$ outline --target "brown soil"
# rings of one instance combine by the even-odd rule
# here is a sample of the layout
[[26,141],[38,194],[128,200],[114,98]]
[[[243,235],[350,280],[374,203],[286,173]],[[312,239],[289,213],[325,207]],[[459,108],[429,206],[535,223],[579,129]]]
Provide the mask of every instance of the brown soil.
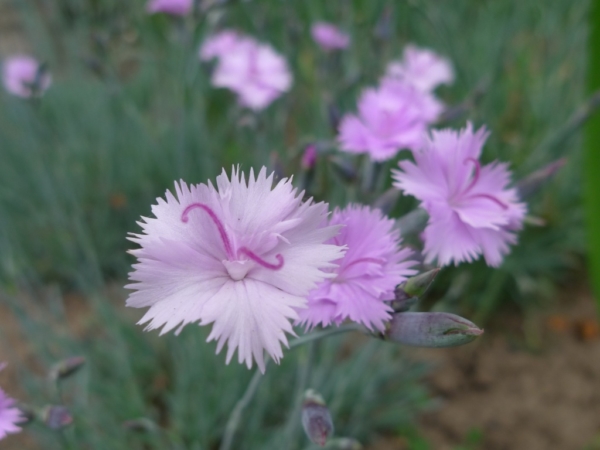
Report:
[[29,47],[26,41],[23,37],[23,33],[20,24],[18,15],[12,7],[10,0],[0,0],[0,57],[8,56],[21,53],[29,53]]
[[[441,401],[440,407],[422,417],[420,423],[422,433],[436,450],[454,449],[459,444],[464,444],[469,434],[480,434],[479,443],[467,448],[491,450],[552,450],[600,449],[600,335],[593,301],[589,295],[584,294],[576,296],[569,295],[570,301],[558,306],[550,313],[538,314],[526,322],[514,317],[500,320],[499,330],[493,330],[477,343],[454,349],[415,352],[418,357],[437,362],[438,366],[428,381],[432,391]],[[526,341],[538,343],[526,345]]]

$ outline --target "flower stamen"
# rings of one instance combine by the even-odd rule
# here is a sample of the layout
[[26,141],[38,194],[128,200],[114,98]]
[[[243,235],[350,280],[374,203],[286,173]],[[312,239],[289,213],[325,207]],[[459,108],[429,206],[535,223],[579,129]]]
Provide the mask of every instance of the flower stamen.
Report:
[[465,158],[464,163],[470,162],[474,164],[475,166],[475,171],[472,179],[470,183],[467,187],[463,192],[463,193],[467,193],[468,192],[475,186],[479,179],[481,166],[479,161],[473,158]]
[[223,224],[215,213],[208,205],[201,203],[192,203],[186,207],[181,216],[181,222],[187,223],[189,219],[188,215],[194,208],[199,208],[205,211],[210,217],[217,228],[220,236],[224,245],[227,256],[229,257],[233,256],[232,246]]
[[483,193],[479,193],[481,194],[474,194],[469,197],[474,198],[478,197],[486,199],[491,201],[495,203],[499,206],[504,210],[508,210],[509,206],[500,200],[496,197],[492,195]]
[[264,260],[257,255],[246,247],[241,247],[237,252],[243,254],[253,261],[266,268],[272,270],[279,270],[283,267],[284,263],[284,257],[280,254],[274,255],[278,262],[277,264],[272,264]]

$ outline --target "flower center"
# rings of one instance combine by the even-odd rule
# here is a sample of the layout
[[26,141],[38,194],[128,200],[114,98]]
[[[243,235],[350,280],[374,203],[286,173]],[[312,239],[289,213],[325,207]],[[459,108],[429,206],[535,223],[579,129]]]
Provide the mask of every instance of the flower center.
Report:
[[[464,164],[473,163],[475,167],[473,176],[471,181],[465,189],[457,195],[457,197],[466,196],[475,186],[479,180],[480,176],[481,167],[479,161],[473,158],[467,158],[464,160]],[[497,205],[504,210],[506,210],[510,207],[505,203],[503,202],[495,196],[491,194],[481,193],[467,195],[470,198],[481,198],[486,199],[491,201]]]
[[234,251],[231,242],[223,224],[217,215],[208,205],[201,203],[192,203],[186,207],[182,214],[181,219],[186,224],[189,220],[189,213],[193,210],[198,208],[206,212],[217,228],[228,259],[222,261],[222,262],[229,275],[233,280],[238,281],[243,279],[253,267],[257,265],[267,269],[276,271],[281,269],[284,265],[284,257],[280,254],[275,254],[276,263],[271,263],[265,260],[248,248],[243,246]]
[[[382,265],[385,263],[385,260],[381,258],[364,257],[362,258],[358,258],[350,262],[349,264],[345,265],[338,275],[333,281],[336,282],[342,282],[348,279],[349,277],[344,276],[344,273],[351,267],[355,265],[368,263]],[[359,277],[365,275],[366,270],[364,270],[356,276]]]

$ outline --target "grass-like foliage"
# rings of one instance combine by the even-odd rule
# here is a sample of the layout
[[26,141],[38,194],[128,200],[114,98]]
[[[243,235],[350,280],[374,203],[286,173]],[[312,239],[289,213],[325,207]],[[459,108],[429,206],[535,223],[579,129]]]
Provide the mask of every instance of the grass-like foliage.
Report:
[[[99,0],[13,1],[10,8],[23,46],[49,67],[54,83],[43,97],[25,100],[0,91],[0,273],[5,293],[0,301],[15,314],[32,353],[29,369],[18,368],[31,403],[66,402],[72,409],[75,425],[58,433],[34,426],[45,449],[212,449],[218,446],[227,418],[253,375],[246,368],[214,356],[214,344],[205,344],[206,330],[188,326],[178,337],[146,334],[134,324],[139,315],[122,311],[123,293],[109,295],[106,286],[123,285],[133,259],[126,251],[135,246],[126,240],[127,232],[140,232],[136,221],[180,178],[189,183],[205,182],[233,165],[258,169],[263,165],[283,176],[294,176],[297,187],[306,186],[299,160],[306,145],[315,142],[321,154],[307,193],[334,206],[354,202],[373,203],[391,186],[390,171],[405,154],[379,165],[336,151],[335,128],[339,114],[354,111],[360,90],[376,83],[390,60],[399,58],[407,42],[431,48],[453,61],[457,81],[436,91],[446,104],[459,107],[441,126],[463,127],[467,119],[492,130],[482,160],[508,160],[517,180],[564,156],[568,162],[548,184],[527,198],[530,215],[541,218],[545,225],[527,226],[501,268],[493,270],[479,263],[444,269],[431,296],[443,310],[466,308],[483,322],[504,302],[513,302],[526,310],[547,299],[569,270],[579,267],[584,250],[579,168],[581,157],[578,129],[585,117],[584,62],[586,2],[492,1],[471,0],[386,2],[378,0],[328,1],[200,1],[194,14],[184,18],[146,14],[143,1]],[[357,342],[338,336],[290,351],[279,366],[271,365],[239,428],[234,449],[301,449],[308,445],[299,428],[299,399],[306,386],[317,388],[327,400],[339,435],[367,441],[377,431],[393,431],[409,422],[426,397],[416,382],[424,367],[406,362],[397,347],[373,340]],[[257,114],[241,107],[230,92],[210,86],[211,65],[198,61],[198,45],[215,30],[230,27],[269,43],[286,58],[294,75],[293,89]],[[326,54],[310,39],[310,25],[317,20],[332,21],[351,34],[349,50]],[[75,353],[87,356],[87,367],[57,390],[41,376],[53,362]],[[391,215],[398,218],[415,206],[413,199],[400,197],[392,204]],[[146,431],[133,432],[122,423],[144,416]],[[85,325],[77,330],[67,326],[74,308]],[[85,293],[76,301],[64,302],[63,290]]]

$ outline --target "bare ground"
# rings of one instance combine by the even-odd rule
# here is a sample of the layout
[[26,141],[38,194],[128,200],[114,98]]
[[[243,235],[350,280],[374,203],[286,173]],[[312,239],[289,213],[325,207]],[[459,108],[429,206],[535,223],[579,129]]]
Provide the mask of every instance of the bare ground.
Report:
[[[431,448],[436,450],[457,449],[514,450],[585,450],[600,449],[600,335],[593,302],[589,294],[572,295],[550,312],[536,314],[526,322],[515,316],[501,318],[481,340],[473,344],[453,349],[423,350],[413,352],[415,357],[435,362],[437,367],[427,381],[433,394],[440,400],[440,407],[425,414],[420,419],[421,434],[431,443]],[[404,439],[381,440],[372,450],[410,449]],[[478,442],[468,445],[464,444],[475,434]]]

